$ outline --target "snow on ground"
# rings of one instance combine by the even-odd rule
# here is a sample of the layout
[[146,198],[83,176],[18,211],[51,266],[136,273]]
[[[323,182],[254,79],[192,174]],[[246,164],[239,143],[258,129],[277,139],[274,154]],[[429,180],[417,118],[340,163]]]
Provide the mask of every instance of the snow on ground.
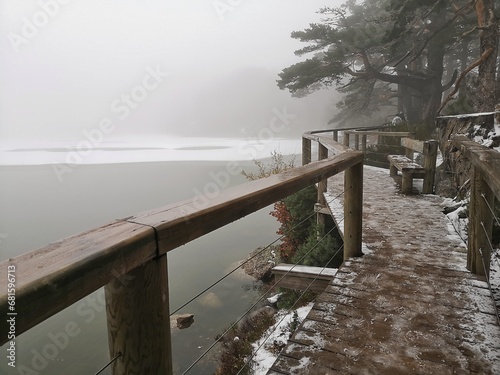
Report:
[[461,205],[453,211],[447,214],[446,215],[449,220],[448,225],[448,229],[449,233],[448,236],[451,240],[453,238],[466,243],[467,236],[468,222],[468,218],[462,218],[465,214],[467,210],[466,205]]
[[[265,375],[274,363],[278,355],[269,350],[273,348],[275,343],[281,346],[285,345],[292,334],[291,327],[294,317],[294,311],[289,312],[285,311],[280,311],[276,314],[275,319],[276,323],[271,327],[262,335],[261,339],[253,344],[254,356],[252,360],[253,372],[254,375]],[[313,301],[307,305],[296,310],[297,312],[299,322],[302,322],[314,305]]]

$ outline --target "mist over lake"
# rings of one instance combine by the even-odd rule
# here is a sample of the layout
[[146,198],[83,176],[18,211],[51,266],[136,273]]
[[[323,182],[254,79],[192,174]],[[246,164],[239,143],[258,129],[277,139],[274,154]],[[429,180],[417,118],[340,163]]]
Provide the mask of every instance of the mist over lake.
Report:
[[[1,256],[4,259],[45,246],[51,242],[152,208],[191,198],[208,184],[216,184],[214,177],[226,174],[228,160],[210,161],[177,161],[91,164],[79,165],[60,182],[51,165],[0,165],[0,177],[3,182],[0,188],[0,225],[2,229]],[[101,289],[18,337],[17,342],[18,364],[34,369],[34,365],[42,369],[39,374],[73,373],[94,373],[109,360],[103,293]],[[231,270],[254,249],[268,244],[276,239],[277,222],[270,216],[267,208],[168,253],[170,306],[173,311]],[[215,337],[249,308],[258,298],[258,284],[252,278],[237,272],[179,312],[195,313],[195,323],[187,330],[172,330],[174,368],[178,371],[187,367],[212,343]],[[67,346],[52,354],[53,335],[65,331],[68,322],[74,322],[77,335],[70,340]],[[215,359],[212,353],[190,373],[205,374],[215,368]],[[229,186],[246,182],[242,175],[231,175]],[[252,161],[238,161],[238,166],[245,170],[253,170]],[[11,373],[3,361],[0,368],[1,373]],[[200,153],[198,149],[183,151],[189,153]]]

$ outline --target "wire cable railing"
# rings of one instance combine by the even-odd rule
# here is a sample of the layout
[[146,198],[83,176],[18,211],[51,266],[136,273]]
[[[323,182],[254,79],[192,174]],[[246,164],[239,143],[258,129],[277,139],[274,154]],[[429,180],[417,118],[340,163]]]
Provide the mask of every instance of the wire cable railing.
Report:
[[[283,276],[281,276],[279,280],[274,282],[271,288],[266,292],[248,309],[227,329],[199,356],[182,374],[182,375],[186,374],[210,352],[222,339],[226,335],[247,315],[261,302],[267,297],[271,290],[279,284],[288,274],[292,272],[293,268],[299,264],[313,249],[312,247],[308,252],[303,255]],[[321,240],[322,240],[328,236],[337,227],[333,227]]]
[[98,375],[102,373],[111,365],[122,356],[122,353],[120,351],[115,357],[111,359],[108,363],[97,372],[96,371],[95,375]]
[[[224,337],[236,327],[236,325],[250,313],[266,298],[272,290],[280,284],[280,282],[290,274],[296,266],[300,264],[317,246],[335,230],[338,228],[334,226],[310,249],[295,262],[291,268],[287,271],[276,281],[273,284],[268,290],[259,297],[257,301],[248,308],[244,313],[239,316],[237,320],[218,337],[187,369],[182,372],[182,375],[189,373]],[[223,277],[208,288],[207,288],[196,296],[192,298],[180,308],[173,313],[178,312],[181,308],[186,306],[211,288],[226,278],[227,277]],[[316,212],[314,212],[291,229],[295,229],[316,214]],[[287,234],[280,236],[280,237],[268,245],[263,248],[267,249],[285,236]],[[229,273],[233,273],[242,266],[247,262],[244,262]],[[345,193],[345,191],[343,191],[330,201],[337,199]],[[338,254],[340,250],[337,250],[332,259]],[[261,250],[259,254],[263,252],[265,250]],[[314,279],[315,281],[318,276]],[[329,261],[327,265],[331,262]]]
[[[266,344],[269,339],[279,327],[286,318],[290,312],[294,310],[297,304],[304,296],[310,289],[319,277],[322,271],[326,269],[328,264],[338,255],[343,248],[343,244],[333,255],[322,269],[312,280],[302,292],[291,307],[287,309],[286,314],[273,326],[275,327],[267,336],[247,360],[242,368],[238,371],[237,375],[241,373],[247,365],[249,365],[260,349]],[[317,247],[325,237],[324,237],[318,241],[313,248]]]
[[[481,226],[490,248],[490,255],[489,259],[484,259],[486,258],[482,249],[480,247],[479,251],[481,258],[484,273],[486,276],[486,280],[492,301],[495,308],[497,322],[500,327],[500,315],[497,308],[494,292],[492,287],[490,278],[491,274],[487,269],[487,264],[491,264],[492,257],[496,250],[492,240],[484,222],[480,222]],[[500,227],[500,222],[493,209],[487,199],[484,193],[481,196],[486,204],[493,218]]]

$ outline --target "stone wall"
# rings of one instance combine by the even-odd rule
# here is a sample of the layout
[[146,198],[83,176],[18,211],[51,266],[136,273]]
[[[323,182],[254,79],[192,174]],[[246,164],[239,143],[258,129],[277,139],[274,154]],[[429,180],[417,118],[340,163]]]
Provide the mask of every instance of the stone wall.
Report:
[[465,135],[471,139],[486,139],[491,135],[494,128],[494,118],[493,113],[484,113],[480,114],[475,114],[437,117],[436,122],[436,132],[440,150],[443,157],[443,163],[437,168],[436,175],[436,194],[443,196],[452,198],[465,192],[467,188],[471,166],[468,160],[463,157],[460,152],[453,147],[450,140],[452,135],[458,134]]

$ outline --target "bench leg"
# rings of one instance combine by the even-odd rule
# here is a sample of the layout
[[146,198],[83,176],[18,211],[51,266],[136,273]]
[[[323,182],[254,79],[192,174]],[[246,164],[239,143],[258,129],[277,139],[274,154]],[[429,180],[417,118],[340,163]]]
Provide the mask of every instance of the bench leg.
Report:
[[398,171],[396,167],[392,164],[390,164],[390,176],[393,177],[397,176],[398,175]]
[[412,193],[413,183],[413,176],[412,174],[407,172],[403,172],[402,181],[401,191],[405,194],[410,194]]

